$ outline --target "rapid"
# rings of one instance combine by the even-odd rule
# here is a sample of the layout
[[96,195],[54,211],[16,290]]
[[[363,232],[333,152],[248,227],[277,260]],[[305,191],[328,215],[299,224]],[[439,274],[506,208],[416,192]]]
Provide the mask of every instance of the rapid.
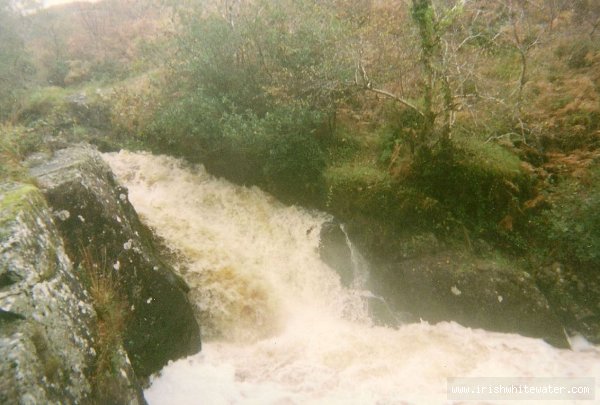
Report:
[[104,155],[120,182],[129,189],[129,198],[142,219],[172,251],[177,267],[191,288],[190,296],[194,303],[203,329],[203,349],[201,353],[171,363],[152,379],[144,394],[149,404],[391,404],[452,403],[446,396],[447,377],[596,377],[596,392],[600,383],[600,349],[581,341],[570,350],[556,349],[541,340],[466,328],[450,321],[432,325],[425,322],[408,324],[395,328],[374,325],[369,316],[366,297],[370,294],[357,282],[350,289],[342,286],[338,274],[321,261],[318,252],[320,227],[331,218],[327,214],[284,205],[259,189],[238,186],[212,176],[200,166],[192,167],[175,158],[123,151]]

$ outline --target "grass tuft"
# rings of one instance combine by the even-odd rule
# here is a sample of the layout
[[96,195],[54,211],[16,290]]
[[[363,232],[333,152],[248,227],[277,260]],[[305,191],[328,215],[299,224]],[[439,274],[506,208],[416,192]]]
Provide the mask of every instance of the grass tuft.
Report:
[[[127,320],[127,303],[117,270],[108,267],[106,261],[106,254],[95,255],[90,247],[81,249],[82,267],[89,284],[89,290],[92,298],[92,302],[97,314],[97,334],[96,349],[97,355],[92,380],[92,387],[97,397],[104,395],[105,388],[111,386],[113,377],[119,372],[118,357]],[[97,260],[99,256],[102,260]]]

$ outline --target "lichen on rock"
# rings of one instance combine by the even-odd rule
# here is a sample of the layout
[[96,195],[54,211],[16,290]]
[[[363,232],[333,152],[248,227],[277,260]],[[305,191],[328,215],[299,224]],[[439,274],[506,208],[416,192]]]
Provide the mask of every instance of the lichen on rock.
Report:
[[86,145],[80,145],[56,152],[50,160],[31,169],[31,174],[35,177],[54,212],[69,211],[69,216],[57,223],[64,240],[69,257],[80,267],[90,266],[112,272],[125,296],[128,310],[123,342],[137,376],[144,378],[159,370],[170,360],[192,354],[200,350],[200,337],[199,328],[187,296],[188,287],[169,265],[162,260],[151,232],[140,221],[134,209],[127,199],[127,190],[116,183],[110,169],[96,150]]
[[[65,252],[63,244],[42,194],[34,186],[15,183],[0,184],[0,355],[3,360],[0,364],[0,403],[25,403],[36,404],[81,403],[93,401],[93,382],[90,378],[95,362],[94,340],[96,315],[85,287]],[[130,403],[143,403],[141,393],[133,387],[136,381],[116,376],[115,381],[122,380],[116,385],[124,388],[116,393],[117,397]]]

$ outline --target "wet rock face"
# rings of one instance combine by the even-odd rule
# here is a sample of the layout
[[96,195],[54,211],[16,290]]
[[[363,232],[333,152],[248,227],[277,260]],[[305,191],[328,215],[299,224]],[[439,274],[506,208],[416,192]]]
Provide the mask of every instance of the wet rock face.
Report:
[[581,335],[594,344],[600,344],[600,273],[596,267],[573,267],[556,262],[536,270],[535,277],[538,285],[546,296],[568,332],[572,335]]
[[51,160],[31,169],[54,212],[56,222],[65,242],[68,254],[76,264],[99,267],[115,273],[125,293],[129,311],[125,328],[124,345],[138,377],[146,377],[159,370],[170,360],[186,356],[200,350],[200,337],[199,328],[186,295],[187,286],[160,257],[149,230],[142,225],[127,197],[127,190],[116,183],[110,170],[97,151],[87,146],[77,146],[56,152]]
[[328,266],[337,271],[340,276],[343,285],[347,287],[352,283],[354,277],[353,270],[353,266],[350,247],[348,245],[346,236],[340,224],[334,221],[330,221],[323,224],[320,233],[319,256]]
[[[86,403],[95,401],[92,377],[96,360],[95,335],[96,315],[86,288],[65,252],[63,244],[42,194],[34,186],[10,183],[0,185],[0,359],[0,403],[6,404],[21,403],[31,404]],[[124,352],[118,355],[122,371],[108,378],[114,388],[113,397],[122,403],[136,404],[145,402]]]
[[416,321],[420,318],[433,323],[443,321],[455,321],[465,326],[501,332],[516,333],[530,337],[541,338],[558,347],[569,347],[562,324],[552,310],[546,298],[536,285],[535,281],[528,273],[500,260],[480,259],[455,253],[448,251],[409,259],[401,262],[380,267],[374,274],[376,288],[386,299],[394,309],[410,312]]

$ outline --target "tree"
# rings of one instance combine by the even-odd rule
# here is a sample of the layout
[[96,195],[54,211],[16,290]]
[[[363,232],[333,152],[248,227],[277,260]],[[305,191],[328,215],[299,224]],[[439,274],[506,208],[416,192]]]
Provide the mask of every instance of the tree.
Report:
[[508,41],[514,48],[518,52],[520,61],[520,72],[517,84],[517,89],[514,116],[516,120],[519,124],[522,138],[525,140],[525,125],[522,118],[523,114],[523,93],[525,86],[529,80],[528,74],[529,62],[529,53],[539,42],[542,35],[542,31],[533,26],[529,22],[526,17],[527,11],[527,5],[522,3],[517,5],[513,0],[509,0],[505,5],[509,18],[509,28]]
[[334,130],[337,105],[344,98],[352,76],[352,68],[344,47],[339,46],[341,37],[345,39],[347,27],[330,4],[308,0],[283,0],[275,2],[269,0],[235,1],[225,0],[197,8],[192,6],[180,8],[176,15],[179,30],[177,57],[170,66],[171,80],[165,93],[170,95],[149,135],[157,145],[174,146],[170,151],[202,162],[214,173],[244,184],[257,184],[285,199],[295,194],[301,201],[322,192],[322,173],[325,163],[324,145]]
[[338,100],[343,97],[352,72],[338,39],[346,36],[345,27],[332,9],[311,1],[293,1],[289,0],[274,2],[264,0],[247,3],[227,1],[215,11],[206,15],[206,10],[182,10],[179,42],[181,63],[176,69],[176,75],[204,94],[216,100],[228,100],[228,112],[241,112],[250,111],[261,117],[274,106],[298,104],[305,108],[333,113]]
[[462,11],[462,0],[448,7],[440,7],[440,13],[436,10],[431,0],[413,0],[410,10],[412,19],[418,32],[419,45],[418,49],[421,75],[418,79],[421,103],[412,102],[406,98],[375,86],[368,75],[361,58],[357,64],[356,83],[361,85],[364,89],[392,99],[417,113],[421,120],[418,131],[418,136],[410,141],[413,152],[423,148],[429,148],[438,143],[444,146],[449,145],[456,106],[450,70],[449,46],[447,36],[448,31]]
[[600,3],[596,0],[575,0],[573,3],[577,21],[583,23],[589,27],[588,34],[591,40],[600,27]]
[[559,17],[561,13],[568,9],[568,6],[573,2],[570,0],[545,0],[543,6],[548,14],[548,28],[551,33],[553,31],[555,22]]
[[0,0],[0,120],[6,119],[10,114],[12,109],[16,103],[20,91],[24,88],[27,77],[32,74],[32,66],[24,49],[24,43],[21,35],[20,16],[15,5],[10,0]]

